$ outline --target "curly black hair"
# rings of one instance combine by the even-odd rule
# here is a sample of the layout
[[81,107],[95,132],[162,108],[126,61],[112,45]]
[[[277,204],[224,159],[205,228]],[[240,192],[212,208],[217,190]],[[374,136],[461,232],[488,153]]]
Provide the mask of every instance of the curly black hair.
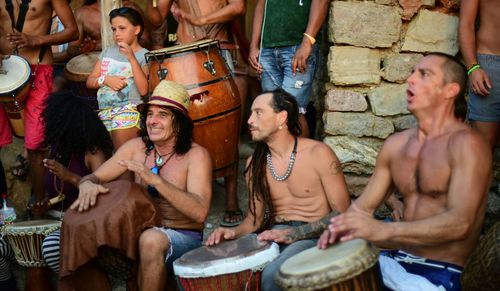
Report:
[[104,125],[95,112],[83,101],[68,91],[64,91],[53,94],[46,100],[46,107],[43,113],[43,117],[45,124],[45,133],[44,146],[51,148],[51,158],[55,158],[63,164],[67,164],[73,155],[84,155],[88,152],[94,153],[98,150],[101,150],[107,158],[112,155],[113,145],[109,134]]
[[[191,148],[193,139],[192,137],[193,133],[193,123],[191,119],[183,113],[177,110],[166,107],[162,107],[171,111],[173,115],[173,125],[172,123],[173,130],[176,135],[176,142],[174,148],[175,153],[179,155],[183,155],[188,152]],[[146,123],[148,109],[150,105],[144,104],[141,114],[140,119],[140,135],[142,139],[146,146],[146,155],[148,155],[154,147],[153,142],[150,140],[147,132]]]

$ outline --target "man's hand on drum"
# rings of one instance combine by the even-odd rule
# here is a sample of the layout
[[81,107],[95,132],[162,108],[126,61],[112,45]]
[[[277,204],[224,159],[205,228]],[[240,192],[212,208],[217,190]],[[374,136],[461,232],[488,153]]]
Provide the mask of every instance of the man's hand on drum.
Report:
[[6,59],[7,59],[11,56],[9,55],[4,55],[0,53],[0,69],[1,69],[3,65],[3,60]]
[[202,16],[196,17],[186,12],[181,9],[176,5],[172,5],[171,11],[173,15],[177,22],[184,21],[186,21],[193,25],[197,26],[201,26],[206,25],[206,18]]
[[155,186],[160,182],[158,181],[162,178],[160,176],[155,174],[147,167],[144,164],[137,161],[131,160],[121,160],[117,163],[124,167],[138,175],[143,182],[144,183],[150,186],[156,187]]
[[259,62],[259,54],[260,50],[258,48],[252,47],[250,49],[248,60],[252,68],[257,71],[257,73],[261,74],[262,72],[262,67],[260,63]]
[[38,201],[34,203],[29,205],[28,208],[32,213],[37,219],[42,217],[45,212],[50,208],[49,200],[46,196],[42,201]]
[[207,240],[206,243],[207,246],[212,246],[220,243],[226,240],[231,240],[236,238],[236,234],[234,230],[228,228],[224,228],[220,227],[220,228],[215,229],[210,235]]
[[124,88],[128,85],[126,78],[127,77],[120,76],[116,76],[106,75],[105,79],[104,84],[109,87],[113,90],[115,91],[119,91]]
[[91,38],[92,37],[85,37],[81,44],[80,43],[79,48],[80,52],[85,54],[93,51],[96,50],[97,46],[97,42],[96,40]]
[[263,232],[258,235],[258,239],[262,241],[273,241],[277,243],[284,244],[290,244],[296,241],[296,239],[294,235],[293,236],[294,230],[295,229],[289,228],[285,229],[279,229],[267,230]]
[[12,45],[18,48],[31,47],[37,46],[41,45],[40,37],[38,36],[31,36],[24,33],[15,31],[11,33],[7,34],[7,38],[11,45]]
[[73,210],[77,210],[81,212],[85,211],[96,204],[98,194],[104,193],[108,193],[109,189],[99,184],[96,184],[90,181],[85,181],[79,184],[79,196],[70,207]]
[[358,238],[364,239],[374,243],[387,241],[386,240],[388,236],[387,231],[387,226],[391,223],[380,221],[365,213],[354,211],[348,211],[348,212],[332,218],[331,223],[323,233],[318,241],[317,246],[321,249],[325,249],[328,245],[339,241],[343,242]]

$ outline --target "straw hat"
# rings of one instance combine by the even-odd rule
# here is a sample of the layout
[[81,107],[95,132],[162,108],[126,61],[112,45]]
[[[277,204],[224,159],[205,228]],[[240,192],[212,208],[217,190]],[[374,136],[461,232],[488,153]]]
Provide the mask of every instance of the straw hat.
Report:
[[190,101],[188,92],[183,85],[171,81],[163,80],[156,86],[148,102],[138,105],[137,107],[140,112],[142,112],[145,105],[154,105],[163,106],[172,109],[177,110],[183,113],[187,116]]

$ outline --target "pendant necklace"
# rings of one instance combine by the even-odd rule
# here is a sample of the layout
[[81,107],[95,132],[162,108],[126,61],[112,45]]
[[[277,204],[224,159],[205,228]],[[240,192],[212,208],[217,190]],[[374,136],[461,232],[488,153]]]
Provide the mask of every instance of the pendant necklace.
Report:
[[297,150],[297,137],[295,137],[294,146],[291,154],[289,160],[287,168],[285,173],[281,176],[277,174],[272,162],[272,157],[270,152],[269,150],[266,157],[267,161],[267,165],[270,171],[273,178],[278,181],[283,181],[287,179],[290,175],[295,161]]

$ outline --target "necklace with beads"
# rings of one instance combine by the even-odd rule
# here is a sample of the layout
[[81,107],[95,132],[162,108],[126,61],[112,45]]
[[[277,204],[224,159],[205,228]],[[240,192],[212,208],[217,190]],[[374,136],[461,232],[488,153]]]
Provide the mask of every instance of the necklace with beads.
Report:
[[[160,155],[158,151],[154,147],[154,158],[155,166],[159,169],[161,169],[173,156],[175,152],[176,151],[173,151],[164,155]],[[164,158],[166,156],[169,155],[167,159],[165,161]]]
[[268,151],[267,156],[266,154],[267,164],[273,178],[278,181],[283,181],[287,179],[290,175],[295,161],[297,150],[297,137],[295,137],[293,149],[289,159],[288,165],[286,171],[283,175],[279,175],[277,174],[272,162],[272,157],[270,151]]

